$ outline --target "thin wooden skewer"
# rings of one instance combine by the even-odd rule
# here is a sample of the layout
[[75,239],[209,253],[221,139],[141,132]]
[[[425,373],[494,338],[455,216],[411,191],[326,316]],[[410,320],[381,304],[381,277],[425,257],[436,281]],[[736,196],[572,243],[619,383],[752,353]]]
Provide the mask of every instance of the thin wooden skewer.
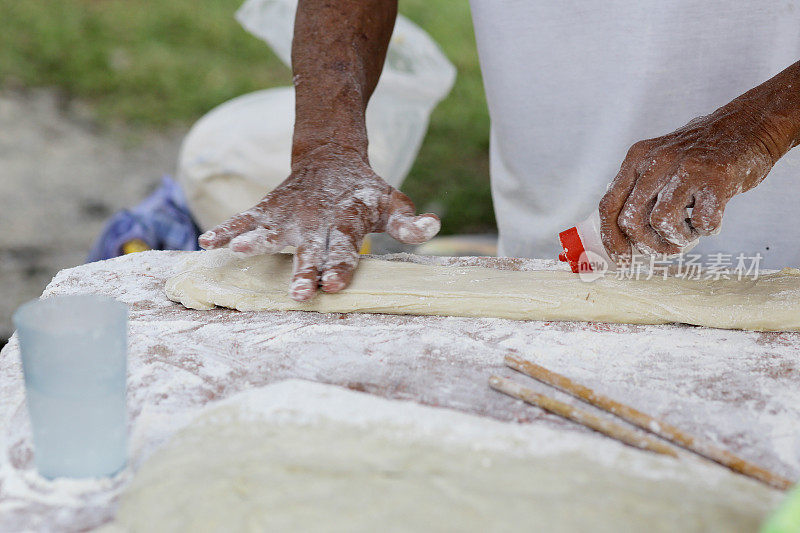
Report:
[[601,433],[635,447],[675,457],[678,455],[673,448],[666,444],[606,418],[599,417],[594,414],[549,397],[538,393],[515,382],[498,376],[491,376],[488,382],[493,389],[542,408],[546,410],[583,425]]
[[611,413],[638,427],[654,434],[703,457],[718,463],[732,470],[782,490],[786,490],[793,485],[791,481],[750,462],[728,451],[686,433],[676,427],[603,395],[596,393],[591,389],[575,382],[564,376],[549,370],[541,366],[513,355],[506,355],[505,364],[514,369],[571,395],[582,401]]

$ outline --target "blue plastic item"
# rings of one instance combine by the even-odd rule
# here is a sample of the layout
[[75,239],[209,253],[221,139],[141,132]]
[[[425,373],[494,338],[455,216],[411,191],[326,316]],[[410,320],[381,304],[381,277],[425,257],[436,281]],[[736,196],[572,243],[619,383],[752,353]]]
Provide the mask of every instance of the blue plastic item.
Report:
[[110,218],[89,254],[87,262],[93,262],[123,255],[123,247],[126,243],[136,240],[144,242],[150,249],[163,250],[199,250],[197,239],[200,233],[190,213],[183,193],[179,185],[168,176],[164,176],[160,187],[133,209],[119,211]]

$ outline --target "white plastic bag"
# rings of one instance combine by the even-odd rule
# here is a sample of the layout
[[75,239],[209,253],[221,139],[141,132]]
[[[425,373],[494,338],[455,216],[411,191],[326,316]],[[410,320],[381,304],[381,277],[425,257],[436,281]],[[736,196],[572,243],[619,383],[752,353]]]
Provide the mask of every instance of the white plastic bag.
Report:
[[[179,158],[177,174],[197,223],[204,231],[256,203],[289,175],[291,143],[294,119],[294,91],[292,87],[280,87],[240,96],[215,108],[196,123],[185,138]],[[421,28],[399,15],[389,46],[382,75],[368,107],[366,120],[369,137],[369,156],[373,169],[391,185],[399,187],[412,166],[427,129],[429,115],[436,104],[449,93],[455,78],[455,69],[432,39]],[[237,11],[236,18],[246,29],[269,44],[281,60],[289,66],[296,0],[249,0]]]

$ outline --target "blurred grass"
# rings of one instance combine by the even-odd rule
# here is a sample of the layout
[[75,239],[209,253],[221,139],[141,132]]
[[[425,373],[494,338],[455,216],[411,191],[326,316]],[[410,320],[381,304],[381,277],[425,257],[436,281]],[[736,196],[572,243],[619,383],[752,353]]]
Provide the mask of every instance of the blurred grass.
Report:
[[[144,127],[157,128],[190,123],[215,106],[241,94],[276,85],[290,85],[291,75],[264,43],[246,33],[232,17],[241,0],[0,0],[0,87],[58,87],[65,96],[90,103],[101,124],[121,122]],[[400,11],[432,34],[459,71],[456,84],[449,97],[435,109],[421,153],[403,187],[421,209],[432,209],[443,216],[443,233],[482,232],[495,230],[488,178],[488,119],[467,0],[400,0]]]

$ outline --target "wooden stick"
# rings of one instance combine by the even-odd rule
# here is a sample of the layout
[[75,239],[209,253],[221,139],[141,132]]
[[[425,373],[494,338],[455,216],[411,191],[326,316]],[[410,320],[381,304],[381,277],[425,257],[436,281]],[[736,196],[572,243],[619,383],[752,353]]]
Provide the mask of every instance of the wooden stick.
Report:
[[534,405],[590,428],[601,433],[635,447],[675,457],[678,455],[673,448],[660,441],[651,438],[639,432],[608,419],[599,417],[594,414],[541,394],[522,386],[515,382],[498,376],[491,376],[489,382],[490,386],[496,390]]
[[505,364],[514,369],[571,395],[582,401],[611,413],[638,427],[654,434],[703,457],[718,463],[732,470],[782,490],[786,490],[793,485],[791,481],[780,476],[699,438],[694,437],[671,425],[626,405],[600,394],[561,375],[536,364],[513,355],[506,355]]

